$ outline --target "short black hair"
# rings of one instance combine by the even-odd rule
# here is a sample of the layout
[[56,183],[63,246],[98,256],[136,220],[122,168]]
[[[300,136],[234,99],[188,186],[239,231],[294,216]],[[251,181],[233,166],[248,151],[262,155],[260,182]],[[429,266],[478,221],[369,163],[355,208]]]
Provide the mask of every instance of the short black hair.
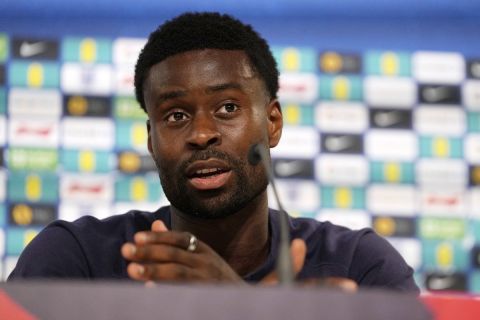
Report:
[[279,74],[275,60],[266,41],[249,25],[243,23],[229,15],[212,12],[186,13],[166,22],[151,33],[147,42],[140,54],[135,69],[135,76],[134,81],[136,98],[143,110],[147,111],[143,95],[143,86],[149,71],[152,66],[173,55],[194,50],[207,49],[240,50],[244,51],[248,57],[253,70],[263,79],[267,91],[271,99],[276,98],[279,86],[278,81]]

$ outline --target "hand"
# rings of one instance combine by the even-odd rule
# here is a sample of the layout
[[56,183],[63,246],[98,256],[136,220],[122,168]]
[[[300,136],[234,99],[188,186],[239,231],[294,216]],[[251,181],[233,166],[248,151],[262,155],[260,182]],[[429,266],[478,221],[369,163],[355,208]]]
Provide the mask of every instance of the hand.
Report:
[[132,261],[127,268],[127,273],[132,279],[144,281],[162,281],[199,282],[203,281],[214,282],[216,281],[221,282],[244,283],[242,278],[215,252],[207,245],[199,240],[195,251],[191,252],[186,249],[189,244],[191,234],[186,232],[179,232],[169,231],[161,221],[157,220],[152,225],[152,231],[137,232],[134,236],[134,243],[127,243],[122,246],[121,251],[123,257],[128,260]]

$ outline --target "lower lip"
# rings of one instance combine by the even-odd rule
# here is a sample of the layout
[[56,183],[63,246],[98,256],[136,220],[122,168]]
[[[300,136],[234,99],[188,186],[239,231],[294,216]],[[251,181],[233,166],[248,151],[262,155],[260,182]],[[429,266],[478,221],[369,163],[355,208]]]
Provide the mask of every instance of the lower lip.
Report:
[[219,174],[203,178],[193,178],[189,179],[190,182],[193,187],[198,190],[212,190],[220,188],[224,186],[227,182],[231,175],[231,171],[227,171],[229,172],[224,172]]

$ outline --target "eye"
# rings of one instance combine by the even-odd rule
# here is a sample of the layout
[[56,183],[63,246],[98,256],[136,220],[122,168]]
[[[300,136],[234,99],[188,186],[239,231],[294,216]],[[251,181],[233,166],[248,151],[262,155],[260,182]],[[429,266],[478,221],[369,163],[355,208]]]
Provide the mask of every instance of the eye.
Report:
[[174,112],[169,115],[168,116],[166,120],[168,122],[176,122],[180,121],[185,120],[187,119],[187,115],[184,113],[179,111],[175,111],[177,112]]
[[239,107],[236,104],[232,103],[226,103],[221,107],[219,108],[218,112],[221,113],[231,113],[237,111]]

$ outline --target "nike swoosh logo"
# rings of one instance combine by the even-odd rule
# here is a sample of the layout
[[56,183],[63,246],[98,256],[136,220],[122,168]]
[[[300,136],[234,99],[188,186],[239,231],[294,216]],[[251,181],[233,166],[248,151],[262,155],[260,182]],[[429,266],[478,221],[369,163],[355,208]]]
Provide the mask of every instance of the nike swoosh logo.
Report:
[[388,127],[398,123],[401,121],[401,117],[399,116],[399,112],[395,111],[392,111],[388,112],[379,112],[375,114],[374,119],[375,122],[378,126],[383,127]]
[[292,176],[298,174],[303,170],[303,166],[301,161],[293,160],[295,161],[283,162],[278,162],[276,163],[275,168],[277,175],[284,177],[287,177]]
[[330,151],[336,152],[344,150],[352,146],[353,142],[351,138],[347,136],[341,136],[339,137],[327,137],[325,141],[325,147]]
[[436,88],[425,88],[422,93],[422,95],[426,101],[431,102],[439,102],[449,97],[450,95],[448,89],[442,87],[438,87]]
[[429,280],[429,288],[435,290],[444,290],[452,287],[454,283],[454,279],[450,278],[433,278]]
[[46,43],[42,41],[38,42],[36,42],[30,43],[26,42],[22,42],[19,49],[20,56],[24,57],[25,58],[31,57],[39,54],[45,51],[47,47]]

